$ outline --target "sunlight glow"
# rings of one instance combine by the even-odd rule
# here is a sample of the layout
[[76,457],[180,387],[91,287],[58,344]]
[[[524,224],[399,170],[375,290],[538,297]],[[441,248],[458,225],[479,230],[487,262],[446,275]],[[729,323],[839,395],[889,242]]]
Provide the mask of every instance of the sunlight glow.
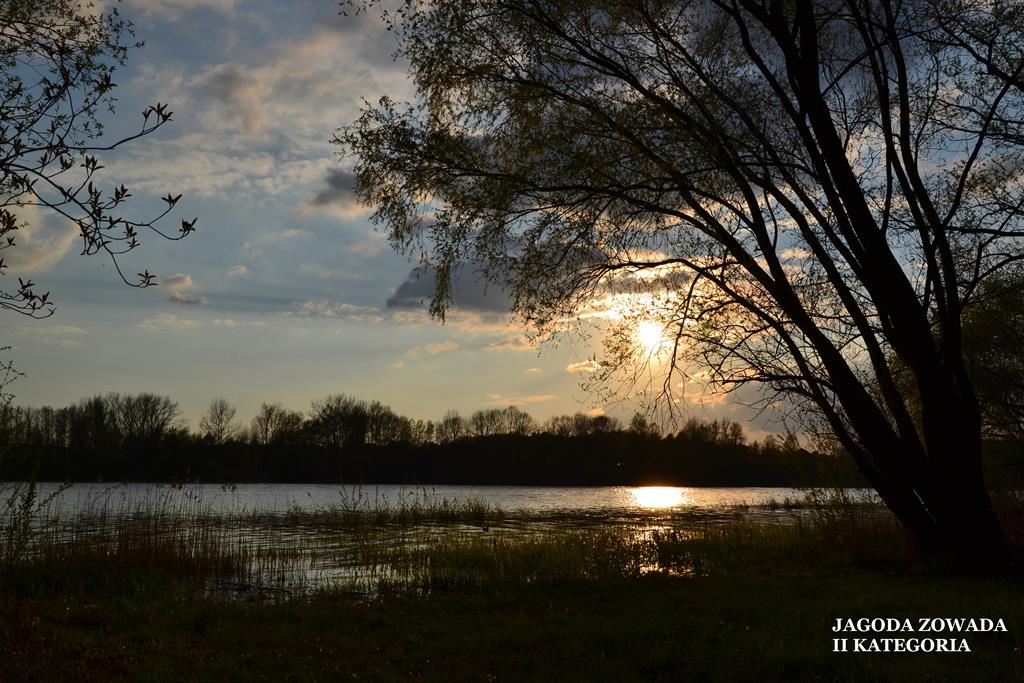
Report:
[[669,508],[681,505],[685,502],[684,488],[678,487],[649,486],[630,489],[630,493],[638,506],[651,509]]
[[636,334],[637,340],[640,346],[646,353],[651,354],[656,352],[665,344],[664,329],[661,324],[651,321],[641,321],[637,327]]

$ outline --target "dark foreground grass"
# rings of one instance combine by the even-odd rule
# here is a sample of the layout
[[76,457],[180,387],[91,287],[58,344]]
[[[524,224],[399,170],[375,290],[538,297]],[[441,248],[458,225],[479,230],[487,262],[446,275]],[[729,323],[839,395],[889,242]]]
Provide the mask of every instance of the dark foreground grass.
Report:
[[[463,591],[420,597],[391,595],[368,601],[334,595],[272,604],[183,599],[149,592],[118,596],[0,596],[0,680],[306,680],[779,681],[1023,681],[1024,592],[1013,578],[898,577],[854,571],[835,575],[736,574],[724,577],[647,577],[631,579],[491,585],[486,591]],[[1010,633],[967,635],[971,654],[831,654],[831,626],[837,616],[987,616],[1004,618]]]
[[[209,515],[132,514],[109,519],[68,536],[41,535],[31,552],[0,570],[0,681],[376,680],[485,681],[1024,681],[1024,574],[1019,567],[970,574],[924,561],[894,521],[859,513],[860,507],[826,501],[788,525],[736,523],[698,528],[668,525],[552,526],[466,529],[479,516],[476,511],[428,515],[429,528],[414,514],[398,519],[274,520],[284,528],[315,527],[317,536],[295,535],[284,545],[256,548]],[[832,653],[835,619],[862,617],[1003,619],[1008,633],[908,633],[891,635],[967,639],[970,654]],[[324,538],[313,552],[314,560],[348,560],[373,570],[358,582],[335,581],[282,592],[210,590],[211,580],[254,584],[257,578],[307,565],[301,548],[312,538]],[[891,634],[843,634],[847,637],[885,637]],[[497,513],[489,510],[483,522],[494,525]]]

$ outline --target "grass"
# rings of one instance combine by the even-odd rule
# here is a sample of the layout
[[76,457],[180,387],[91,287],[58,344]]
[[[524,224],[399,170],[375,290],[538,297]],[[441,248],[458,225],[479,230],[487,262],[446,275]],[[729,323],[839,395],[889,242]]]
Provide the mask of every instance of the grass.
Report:
[[[31,551],[0,578],[0,680],[339,680],[757,680],[1023,680],[1024,593],[1020,573],[964,577],[925,564],[895,522],[858,502],[820,499],[811,510],[793,508],[787,523],[686,524],[663,515],[583,521],[563,513],[531,515],[509,513],[478,504],[430,500],[423,491],[398,501],[345,500],[338,508],[281,515],[214,514],[199,501],[173,498],[133,507],[106,507],[57,523],[39,523]],[[833,655],[830,627],[837,617],[1001,617],[1010,633],[969,635],[970,655]],[[999,508],[1010,515],[1020,500],[1007,500]]]

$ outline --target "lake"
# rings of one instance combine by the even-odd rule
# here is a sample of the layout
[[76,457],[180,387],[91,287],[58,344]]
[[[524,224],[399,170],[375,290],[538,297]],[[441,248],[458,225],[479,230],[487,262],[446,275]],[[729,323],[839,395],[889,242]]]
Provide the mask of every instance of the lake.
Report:
[[[449,571],[465,579],[462,567],[443,558],[473,556],[498,573],[506,571],[508,558],[533,547],[560,548],[593,560],[602,553],[644,558],[634,571],[690,571],[661,562],[659,548],[711,533],[734,521],[796,526],[830,506],[816,508],[807,501],[808,491],[786,488],[437,486],[423,487],[302,484],[179,485],[161,484],[76,484],[68,487],[48,481],[39,485],[40,500],[47,501],[35,520],[35,551],[58,558],[77,553],[143,563],[170,556],[201,564],[214,557],[207,586],[211,593],[229,597],[302,592],[331,586],[372,596],[381,586],[413,583],[430,587],[438,572]],[[858,503],[869,514],[883,513],[870,491],[853,489],[840,496],[841,501]]]
[[[101,507],[117,509],[163,506],[198,502],[210,511],[219,513],[313,511],[357,503],[362,507],[381,505],[396,506],[409,499],[462,501],[477,500],[510,512],[539,513],[568,512],[626,512],[713,511],[721,512],[803,499],[803,491],[791,488],[735,487],[728,488],[603,486],[599,487],[476,486],[438,486],[416,487],[392,485],[369,485],[358,487],[327,484],[242,484],[227,486],[208,484],[173,485],[169,484],[78,483],[60,493],[54,503],[55,510],[78,513]],[[58,490],[61,484],[45,481],[38,485],[43,498]],[[860,497],[871,496],[869,489],[852,489],[851,493]]]

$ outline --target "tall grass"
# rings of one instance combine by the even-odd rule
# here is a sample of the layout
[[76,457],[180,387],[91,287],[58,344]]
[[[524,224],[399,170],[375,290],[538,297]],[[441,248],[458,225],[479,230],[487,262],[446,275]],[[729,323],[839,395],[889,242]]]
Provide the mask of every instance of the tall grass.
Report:
[[896,522],[871,502],[840,493],[809,492],[801,501],[785,501],[776,512],[781,525],[738,520],[715,523],[659,513],[590,518],[579,514],[506,512],[479,499],[447,500],[419,488],[391,500],[356,489],[341,496],[340,504],[321,509],[270,513],[244,509],[228,513],[214,511],[197,496],[171,489],[141,501],[104,499],[70,512],[53,505],[32,529],[31,538],[2,580],[18,591],[166,590],[231,598],[290,596],[329,590],[373,594],[381,591],[419,593],[525,583],[632,578],[652,573],[701,576],[772,572],[799,573],[854,566],[900,571],[916,563],[914,547]]

